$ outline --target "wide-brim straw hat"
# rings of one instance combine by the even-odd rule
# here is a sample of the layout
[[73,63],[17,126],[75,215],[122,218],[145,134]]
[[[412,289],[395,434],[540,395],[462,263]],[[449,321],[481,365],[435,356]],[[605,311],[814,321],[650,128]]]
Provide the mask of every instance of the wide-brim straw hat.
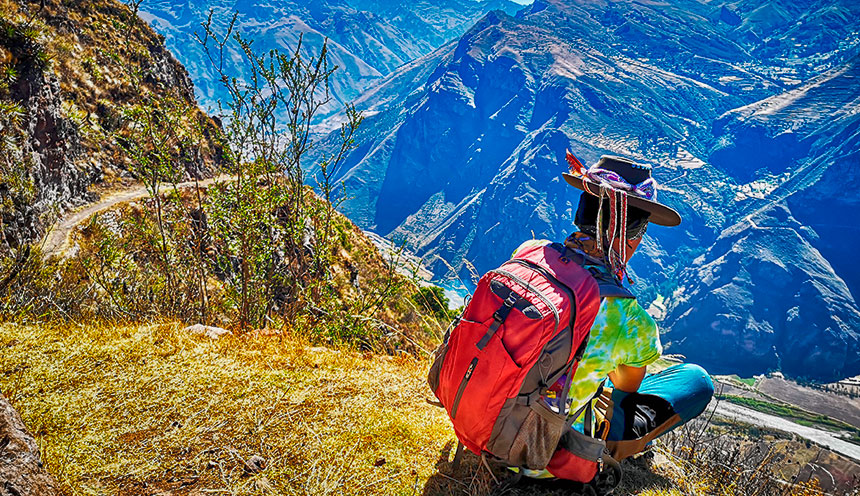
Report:
[[[591,171],[599,169],[614,172],[634,187],[652,178],[652,170],[650,166],[637,163],[622,157],[605,155],[594,165],[587,170]],[[628,205],[636,207],[650,213],[648,221],[658,225],[671,227],[681,224],[681,215],[673,209],[656,201],[656,191],[652,199],[643,198],[635,189],[631,191],[627,191]],[[585,174],[573,173],[563,173],[564,179],[571,185],[590,194],[599,197],[601,184]]]

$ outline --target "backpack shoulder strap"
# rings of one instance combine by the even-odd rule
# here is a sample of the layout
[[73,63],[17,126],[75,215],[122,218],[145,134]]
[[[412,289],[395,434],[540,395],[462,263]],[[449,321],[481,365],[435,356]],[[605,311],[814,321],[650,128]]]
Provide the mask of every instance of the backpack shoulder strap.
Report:
[[601,298],[612,297],[634,299],[637,297],[627,288],[626,288],[611,275],[595,266],[585,267],[597,281]]
[[584,267],[592,276],[598,284],[600,298],[613,297],[635,299],[636,297],[630,290],[626,288],[618,281],[607,270],[600,270],[604,267],[591,263],[592,259],[587,259],[583,253],[573,250],[562,243],[554,242],[549,245],[564,257]]

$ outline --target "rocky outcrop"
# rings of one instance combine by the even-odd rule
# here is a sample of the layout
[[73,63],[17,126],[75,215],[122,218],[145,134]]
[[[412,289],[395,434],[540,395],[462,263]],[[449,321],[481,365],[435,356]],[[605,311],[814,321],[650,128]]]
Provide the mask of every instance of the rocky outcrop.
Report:
[[19,415],[4,396],[0,393],[0,496],[53,496],[59,494],[57,483],[51,475],[47,473],[42,463],[38,446],[32,435],[28,432]]
[[18,103],[24,111],[18,123],[21,139],[5,150],[9,155],[6,161],[22,164],[30,172],[20,180],[31,182],[36,191],[30,192],[25,188],[14,188],[12,178],[4,177],[4,196],[8,195],[13,207],[3,209],[3,241],[6,246],[14,248],[21,244],[37,239],[43,229],[41,215],[51,207],[69,208],[74,200],[83,198],[87,188],[97,177],[77,169],[75,162],[82,152],[79,130],[74,123],[63,115],[60,85],[56,75],[48,71],[47,65],[40,59],[45,52],[45,47],[34,40],[28,39],[8,21],[3,20],[4,28],[0,40],[0,46],[10,54],[17,77],[7,90],[6,99]]
[[[0,181],[1,251],[38,240],[55,214],[96,198],[89,187],[106,179],[132,178],[129,159],[110,135],[121,123],[123,106],[136,101],[141,90],[156,95],[170,91],[195,106],[193,86],[185,70],[164,46],[163,40],[147,27],[127,28],[132,42],[143,51],[122,60],[125,34],[120,32],[131,17],[131,11],[119,2],[104,2],[94,5],[47,0],[39,4],[12,1],[8,10],[0,14],[0,64],[5,74],[0,82],[0,102],[4,107],[20,110],[20,115],[4,117],[0,123],[0,161],[4,162]],[[211,142],[214,125],[203,113],[197,115],[208,141],[192,153],[183,149],[184,163],[188,176],[210,176],[218,159],[217,146]],[[143,75],[140,89],[136,92],[130,83],[127,68],[136,67]]]

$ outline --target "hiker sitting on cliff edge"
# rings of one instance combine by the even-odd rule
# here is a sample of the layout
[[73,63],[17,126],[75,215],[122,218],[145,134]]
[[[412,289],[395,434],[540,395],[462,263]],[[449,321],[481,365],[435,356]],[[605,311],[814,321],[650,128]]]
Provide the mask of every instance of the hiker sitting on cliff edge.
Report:
[[[713,395],[713,384],[705,370],[694,364],[679,364],[649,375],[645,368],[659,359],[662,351],[657,324],[623,283],[627,264],[640,243],[649,223],[676,227],[681,221],[680,214],[656,200],[657,186],[649,168],[620,157],[604,156],[592,167],[586,168],[568,151],[567,158],[572,170],[563,176],[570,185],[582,190],[575,219],[578,230],[565,239],[564,245],[585,258],[584,267],[594,275],[601,285],[601,301],[583,358],[574,375],[568,397],[571,412],[579,411],[581,406],[592,399],[605,382],[606,390],[594,400],[595,405],[612,405],[601,420],[599,413],[591,418],[587,427],[584,418],[578,418],[575,428],[581,432],[586,429],[605,439],[613,458],[620,460],[643,451],[652,440],[691,420],[703,412]],[[523,470],[524,474],[533,477],[553,477],[547,470]],[[519,246],[517,252],[531,246],[550,243],[545,240],[530,240]]]
[[573,173],[563,175],[570,184],[583,190],[575,219],[578,230],[562,244],[537,239],[522,244],[511,259],[483,275],[461,316],[453,321],[433,356],[427,382],[442,407],[446,409],[459,442],[452,466],[455,472],[465,448],[479,456],[486,465],[490,459],[532,477],[552,477],[580,483],[606,494],[619,484],[622,470],[617,461],[642,451],[655,438],[702,413],[713,395],[713,384],[705,371],[696,365],[680,364],[649,376],[645,371],[662,353],[657,325],[623,284],[628,261],[637,248],[649,222],[672,227],[681,223],[678,213],[656,201],[656,187],[650,168],[618,157],[604,157],[588,170],[569,153]]

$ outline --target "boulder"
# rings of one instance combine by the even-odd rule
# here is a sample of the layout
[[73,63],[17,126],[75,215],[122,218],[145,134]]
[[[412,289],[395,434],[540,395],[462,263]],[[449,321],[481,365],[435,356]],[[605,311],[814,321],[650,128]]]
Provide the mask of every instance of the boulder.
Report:
[[58,485],[54,478],[47,473],[41,461],[38,445],[33,437],[26,429],[20,416],[12,407],[6,398],[0,393],[0,496],[42,496],[59,494]]
[[183,330],[192,334],[203,335],[212,339],[218,339],[223,336],[228,335],[232,335],[232,332],[226,329],[212,326],[208,326],[201,324],[195,324],[185,328]]

